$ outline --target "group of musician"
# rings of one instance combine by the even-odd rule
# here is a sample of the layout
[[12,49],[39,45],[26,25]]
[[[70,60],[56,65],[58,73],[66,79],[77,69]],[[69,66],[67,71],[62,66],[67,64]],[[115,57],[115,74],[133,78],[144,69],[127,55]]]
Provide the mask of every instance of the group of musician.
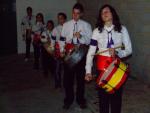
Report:
[[[101,7],[99,11],[97,23],[97,27],[92,31],[91,25],[87,22],[81,19],[84,11],[83,7],[80,3],[76,3],[72,9],[72,19],[66,22],[67,18],[66,13],[58,13],[57,17],[58,21],[58,24],[55,28],[53,21],[49,20],[45,26],[44,20],[43,13],[38,13],[35,18],[32,14],[32,8],[30,7],[27,8],[27,16],[23,18],[22,25],[22,35],[25,40],[26,44],[26,51],[25,62],[30,58],[30,46],[32,41],[34,52],[34,69],[39,69],[40,59],[41,57],[42,61],[43,72],[46,78],[50,69],[53,75],[54,73],[55,79],[55,87],[60,88],[62,84],[61,81],[61,76],[63,79],[63,85],[65,93],[63,109],[69,109],[75,100],[81,109],[87,108],[87,104],[85,96],[85,81],[90,81],[94,78],[96,78],[103,73],[110,63],[116,58],[120,59],[128,56],[132,54],[132,50],[131,41],[127,30],[125,26],[121,25],[120,20],[118,15],[113,7],[107,4]],[[111,113],[121,113],[121,108],[123,87],[120,87],[115,93],[111,94],[107,93],[104,88],[98,87],[99,103],[100,113],[109,113],[111,110]],[[63,60],[66,54],[71,54],[67,50],[70,44],[73,45],[83,45],[88,46],[88,52],[82,58],[75,66],[71,68],[70,66],[63,62]],[[97,65],[96,69],[96,77],[93,77],[92,73],[93,61],[94,57],[95,59],[96,53],[99,59],[95,61]],[[105,51],[106,50],[108,51],[97,54],[97,53],[101,51]],[[75,85],[76,80],[76,89],[74,89]],[[63,78],[61,75],[63,71]]]

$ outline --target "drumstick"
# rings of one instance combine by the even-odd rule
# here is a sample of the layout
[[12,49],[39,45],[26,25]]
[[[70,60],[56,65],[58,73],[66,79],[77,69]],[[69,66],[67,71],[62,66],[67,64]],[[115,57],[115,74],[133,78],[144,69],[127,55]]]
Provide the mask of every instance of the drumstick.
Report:
[[[110,50],[108,49],[103,51],[102,51],[95,53],[97,54],[91,55],[93,56],[101,54],[106,52]],[[125,46],[121,45],[114,48],[115,49],[116,49],[124,47]]]

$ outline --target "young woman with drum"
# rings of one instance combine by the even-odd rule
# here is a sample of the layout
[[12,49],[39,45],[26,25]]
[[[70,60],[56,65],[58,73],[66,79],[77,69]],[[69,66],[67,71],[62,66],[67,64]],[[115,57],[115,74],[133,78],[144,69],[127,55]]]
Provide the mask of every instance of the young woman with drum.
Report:
[[61,12],[57,14],[58,24],[53,30],[52,32],[52,36],[55,41],[54,48],[55,49],[54,56],[54,69],[55,85],[56,90],[57,88],[61,88],[61,84],[62,80],[61,81],[62,73],[62,68],[63,70],[62,66],[63,67],[61,58],[60,53],[60,41],[61,33],[63,26],[64,23],[66,22],[67,18],[66,14],[62,12]]
[[[115,10],[112,6],[108,5],[103,5],[99,12],[98,24],[96,25],[98,26],[93,32],[89,50],[88,51],[86,62],[86,73],[85,80],[88,81],[92,80],[93,76],[92,75],[91,70],[93,63],[93,58],[96,52],[96,60],[97,68],[98,75],[102,83],[100,87],[98,88],[99,92],[99,103],[100,113],[110,113],[110,109],[112,113],[121,113],[122,93],[123,88],[120,86],[116,91],[116,88],[112,86],[116,81],[117,80],[118,80],[118,74],[119,76],[121,75],[117,73],[117,77],[112,77],[114,72],[108,72],[111,71],[110,70],[114,65],[120,68],[118,69],[125,71],[121,68],[127,67],[126,66],[122,64],[124,63],[120,64],[124,66],[121,66],[117,64],[118,60],[116,60],[116,56],[117,57],[121,58],[126,57],[132,53],[132,50],[131,43],[127,29],[122,25],[121,24],[118,16]],[[113,81],[111,82],[113,83],[111,86],[110,82],[106,80],[112,78],[110,77],[117,79]],[[104,77],[101,75],[106,75],[106,71],[110,74],[108,78]],[[112,88],[113,92],[112,92],[108,90]],[[97,54],[96,51],[98,49],[99,52]],[[114,62],[114,61],[116,62],[112,65],[110,64]],[[120,48],[123,46],[124,44],[124,48]],[[106,83],[108,87],[103,87],[106,86]],[[121,83],[120,81],[119,84]]]
[[41,43],[42,43],[41,47],[42,65],[43,69],[43,73],[46,78],[48,77],[49,67],[50,69],[50,71],[53,72],[52,70],[54,69],[53,66],[53,55],[55,40],[52,39],[52,31],[54,27],[54,22],[52,20],[48,20],[47,22],[46,29],[41,35]]
[[40,54],[40,50],[41,46],[40,48],[41,43],[40,39],[41,37],[41,35],[45,28],[44,22],[44,18],[42,13],[38,13],[36,16],[36,22],[33,26],[32,30],[33,38],[33,42],[34,56],[34,69],[37,69],[38,71],[39,67],[39,62]]

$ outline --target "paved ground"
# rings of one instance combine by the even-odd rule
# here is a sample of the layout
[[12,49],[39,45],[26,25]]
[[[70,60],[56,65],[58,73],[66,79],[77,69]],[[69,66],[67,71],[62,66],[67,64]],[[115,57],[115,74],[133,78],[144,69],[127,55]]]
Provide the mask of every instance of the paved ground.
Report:
[[[13,56],[1,57],[0,60],[0,113],[98,113],[98,103],[97,94],[95,88],[94,82],[90,83],[91,84],[86,84],[86,96],[88,104],[88,108],[84,110],[81,110],[75,102],[67,112],[62,109],[64,93],[63,87],[62,89],[57,89],[57,91],[54,87],[54,78],[50,74],[48,79],[44,78],[41,70],[37,71],[32,69],[32,60],[29,61],[31,62],[24,62],[23,56],[21,55],[11,55]],[[135,79],[129,78],[126,84],[124,89],[123,102],[122,113],[150,113],[150,87]]]

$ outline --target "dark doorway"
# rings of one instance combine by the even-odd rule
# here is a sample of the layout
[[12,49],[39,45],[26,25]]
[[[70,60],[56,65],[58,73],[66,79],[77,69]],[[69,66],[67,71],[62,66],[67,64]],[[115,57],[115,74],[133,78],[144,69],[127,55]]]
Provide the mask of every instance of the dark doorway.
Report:
[[14,0],[0,0],[0,56],[4,55],[8,55],[17,53],[17,33],[16,16],[16,1]]

